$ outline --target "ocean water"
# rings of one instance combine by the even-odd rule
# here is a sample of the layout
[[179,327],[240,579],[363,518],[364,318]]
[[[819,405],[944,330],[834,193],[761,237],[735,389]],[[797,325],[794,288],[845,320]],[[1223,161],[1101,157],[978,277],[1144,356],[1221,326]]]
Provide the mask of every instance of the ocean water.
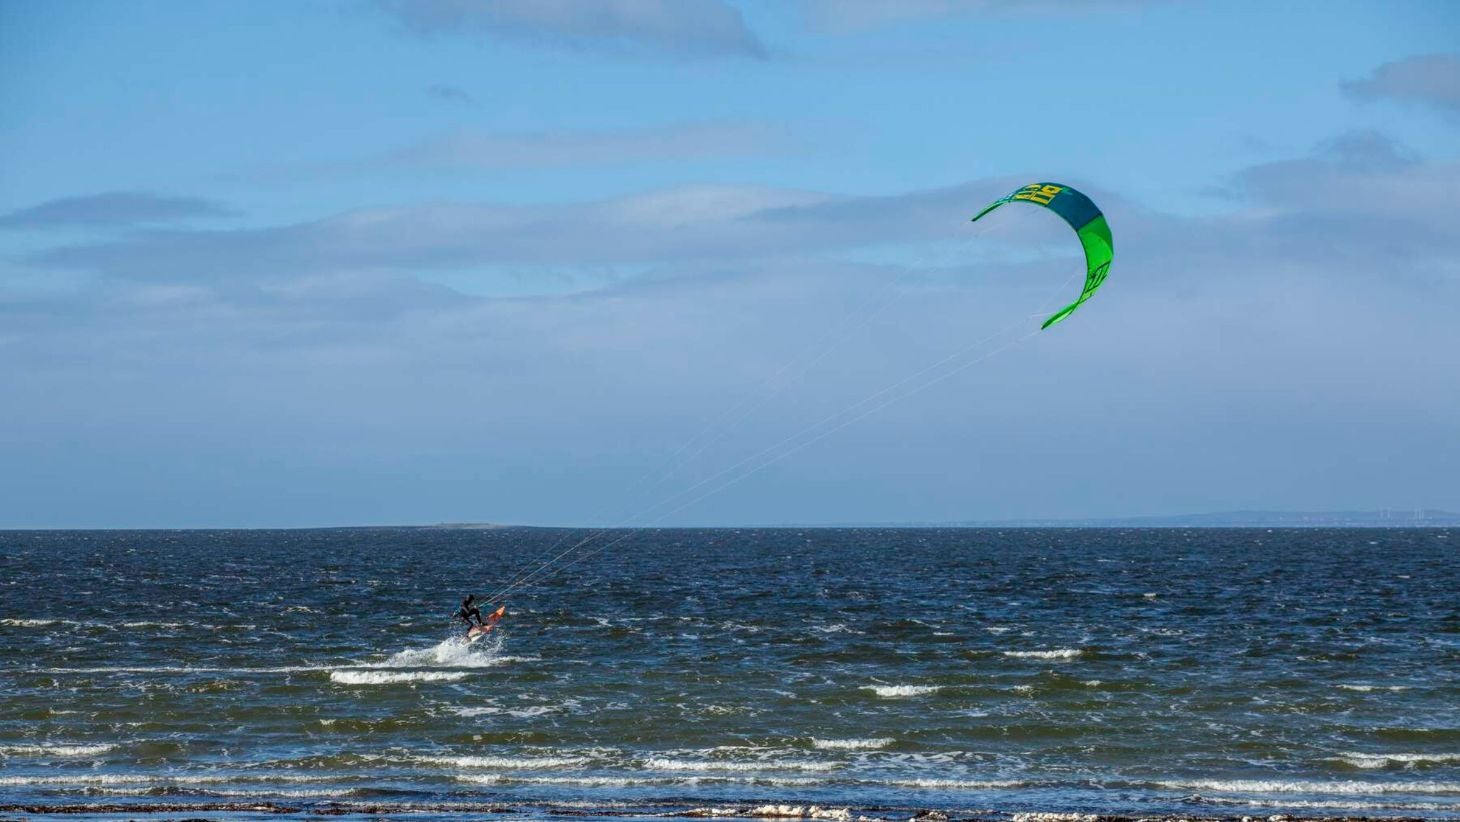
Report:
[[812,805],[880,819],[906,819],[922,808],[969,814],[1037,811],[1224,816],[1252,814],[1460,817],[1460,534],[1447,530],[1081,530],[875,529],[656,530],[608,535],[619,543],[511,594],[499,633],[468,647],[449,617],[464,592],[487,593],[586,531],[423,529],[278,531],[0,532],[0,814],[26,815],[21,806],[82,806],[96,815],[261,814],[282,810],[447,817],[467,813],[536,818],[691,812],[805,815]]

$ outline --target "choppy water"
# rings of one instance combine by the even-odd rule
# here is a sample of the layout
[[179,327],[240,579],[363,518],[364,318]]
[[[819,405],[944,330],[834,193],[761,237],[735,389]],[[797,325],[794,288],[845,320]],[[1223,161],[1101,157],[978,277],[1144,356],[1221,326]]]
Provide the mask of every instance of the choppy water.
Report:
[[512,597],[497,640],[465,647],[447,618],[465,591],[486,592],[565,534],[550,530],[361,529],[320,531],[0,532],[0,804],[278,802],[315,811],[336,803],[386,803],[449,815],[452,808],[519,808],[546,815],[784,804],[850,806],[872,816],[906,819],[911,808],[1151,813],[1460,816],[1460,535],[1444,530],[670,530],[644,532]]

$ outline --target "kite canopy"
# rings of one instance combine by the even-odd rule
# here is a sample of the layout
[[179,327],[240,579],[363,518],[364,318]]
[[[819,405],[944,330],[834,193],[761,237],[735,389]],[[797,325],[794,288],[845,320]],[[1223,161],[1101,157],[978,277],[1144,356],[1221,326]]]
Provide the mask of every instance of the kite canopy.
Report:
[[1058,214],[1075,230],[1085,251],[1087,266],[1086,280],[1082,292],[1074,302],[1057,312],[1044,322],[1041,328],[1046,329],[1064,319],[1090,298],[1105,280],[1113,257],[1113,244],[1111,232],[1103,214],[1088,197],[1071,187],[1056,183],[1041,182],[1029,184],[990,204],[971,219],[976,221],[1006,203],[1021,201],[1044,207]]

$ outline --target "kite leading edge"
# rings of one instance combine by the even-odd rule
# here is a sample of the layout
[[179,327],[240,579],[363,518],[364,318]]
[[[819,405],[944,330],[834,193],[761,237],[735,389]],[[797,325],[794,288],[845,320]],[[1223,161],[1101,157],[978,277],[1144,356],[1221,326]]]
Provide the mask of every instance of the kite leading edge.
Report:
[[1076,300],[1047,319],[1040,328],[1046,329],[1066,318],[1091,297],[1104,281],[1113,258],[1113,243],[1110,229],[1104,215],[1087,196],[1068,186],[1058,183],[1040,182],[1024,186],[990,204],[971,219],[976,221],[1004,204],[1017,201],[1042,206],[1056,213],[1075,230],[1085,251],[1087,271],[1084,287]]

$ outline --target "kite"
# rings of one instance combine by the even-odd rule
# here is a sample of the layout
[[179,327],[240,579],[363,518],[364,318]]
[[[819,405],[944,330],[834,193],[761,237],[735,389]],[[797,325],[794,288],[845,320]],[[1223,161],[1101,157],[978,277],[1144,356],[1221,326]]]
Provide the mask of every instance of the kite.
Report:
[[1056,183],[1041,182],[1029,184],[992,203],[971,219],[975,222],[1004,204],[1017,201],[1042,206],[1056,213],[1074,229],[1079,237],[1085,252],[1087,268],[1084,287],[1076,300],[1047,319],[1040,328],[1046,329],[1063,320],[1094,295],[1106,278],[1113,256],[1113,243],[1110,228],[1101,211],[1088,197],[1071,187]]

